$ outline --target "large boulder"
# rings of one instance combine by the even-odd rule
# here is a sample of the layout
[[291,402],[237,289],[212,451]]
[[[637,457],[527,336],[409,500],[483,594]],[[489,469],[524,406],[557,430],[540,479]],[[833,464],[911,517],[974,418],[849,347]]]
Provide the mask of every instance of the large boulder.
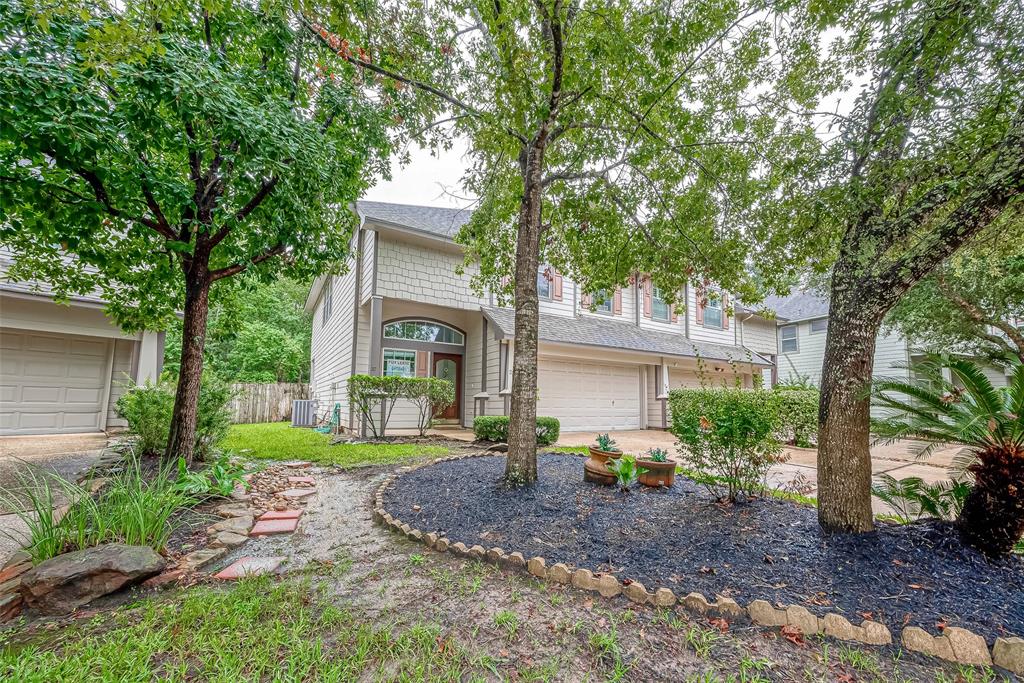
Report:
[[139,582],[162,571],[166,561],[150,547],[119,544],[107,544],[57,556],[43,562],[22,575],[20,589],[27,605],[45,614],[65,614],[94,599]]

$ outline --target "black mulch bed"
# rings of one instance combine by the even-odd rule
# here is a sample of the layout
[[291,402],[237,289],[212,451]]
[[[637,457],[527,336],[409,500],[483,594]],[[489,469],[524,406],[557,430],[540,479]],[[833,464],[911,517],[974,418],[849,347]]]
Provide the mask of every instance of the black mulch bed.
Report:
[[401,476],[385,497],[385,507],[392,514],[425,532],[434,531],[447,535],[450,540],[543,556],[549,561],[612,572],[619,577],[641,581],[649,590],[665,585],[681,595],[692,591],[730,596],[743,604],[758,598],[782,604],[801,603],[818,614],[836,610],[857,623],[868,614],[899,632],[905,622],[923,626],[934,633],[940,620],[985,635],[990,642],[1000,634],[1024,635],[1024,562],[1018,557],[995,564],[961,543],[954,529],[945,523],[881,524],[877,533],[860,536],[825,536],[819,531],[814,508],[771,498],[733,507],[720,505],[699,485],[679,476],[672,490],[661,491],[638,487],[627,493],[582,481],[582,458],[549,454],[539,456],[539,483],[523,489],[506,490],[498,483],[504,468],[504,456],[483,457],[437,463]]

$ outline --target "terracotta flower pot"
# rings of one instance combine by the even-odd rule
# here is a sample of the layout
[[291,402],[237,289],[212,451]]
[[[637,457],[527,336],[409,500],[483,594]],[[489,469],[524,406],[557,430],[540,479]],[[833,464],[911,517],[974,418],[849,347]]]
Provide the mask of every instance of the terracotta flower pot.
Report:
[[643,459],[638,459],[637,464],[640,468],[648,470],[639,476],[639,482],[644,485],[654,487],[662,486],[671,487],[674,482],[677,464],[673,461],[661,462]]
[[590,457],[584,462],[584,480],[607,485],[615,484],[616,479],[615,475],[607,468],[607,461],[610,459],[616,459],[622,456],[622,453],[617,451],[603,451],[593,447],[589,447]]

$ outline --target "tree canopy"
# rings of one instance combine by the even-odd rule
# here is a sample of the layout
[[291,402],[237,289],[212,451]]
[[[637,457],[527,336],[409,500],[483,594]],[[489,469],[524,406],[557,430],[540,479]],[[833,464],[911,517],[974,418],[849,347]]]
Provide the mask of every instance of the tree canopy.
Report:
[[[305,382],[309,380],[310,358],[311,318],[303,309],[309,288],[307,283],[283,278],[268,283],[257,283],[243,287],[220,287],[212,297],[205,356],[207,368],[226,381],[262,383],[285,382]],[[164,361],[164,369],[176,374],[179,368],[181,345],[181,323],[168,329]]]

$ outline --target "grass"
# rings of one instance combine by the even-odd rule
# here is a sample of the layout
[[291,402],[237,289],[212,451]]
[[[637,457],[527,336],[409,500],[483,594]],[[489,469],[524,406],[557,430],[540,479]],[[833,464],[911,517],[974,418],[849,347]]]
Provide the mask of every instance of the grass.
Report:
[[129,681],[156,680],[173,681],[331,681],[376,680],[439,681],[483,680],[484,676],[470,656],[434,623],[375,626],[328,602],[308,578],[277,581],[262,577],[242,581],[228,589],[201,587],[183,593],[173,600],[150,600],[129,611],[115,614],[104,623],[66,629],[48,642],[28,645],[0,644],[0,679],[28,682]]
[[559,453],[578,454],[586,455],[589,453],[588,446],[584,445],[573,445],[571,446],[557,446],[545,448],[538,448],[539,451]]
[[331,437],[309,429],[291,427],[288,423],[273,423],[233,425],[220,447],[256,459],[283,460],[304,460],[317,463],[338,465],[342,468],[391,464],[419,457],[440,457],[448,454],[450,449],[440,446],[428,446],[413,444],[343,444],[331,445]]

